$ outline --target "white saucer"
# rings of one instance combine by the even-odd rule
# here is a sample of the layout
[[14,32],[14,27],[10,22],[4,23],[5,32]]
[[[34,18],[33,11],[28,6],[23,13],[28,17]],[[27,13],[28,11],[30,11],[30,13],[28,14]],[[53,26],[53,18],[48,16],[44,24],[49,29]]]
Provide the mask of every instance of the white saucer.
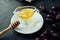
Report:
[[[20,19],[14,14],[11,19],[11,23],[12,23],[17,20],[21,21],[20,22],[20,23],[14,30],[20,33],[25,34],[29,34],[34,33],[41,29],[41,28],[43,25],[43,18],[39,12],[35,14],[34,14],[33,18],[34,22],[32,22],[36,24],[31,27],[29,27],[22,23],[22,20]],[[32,24],[31,23],[31,25],[32,25]]]

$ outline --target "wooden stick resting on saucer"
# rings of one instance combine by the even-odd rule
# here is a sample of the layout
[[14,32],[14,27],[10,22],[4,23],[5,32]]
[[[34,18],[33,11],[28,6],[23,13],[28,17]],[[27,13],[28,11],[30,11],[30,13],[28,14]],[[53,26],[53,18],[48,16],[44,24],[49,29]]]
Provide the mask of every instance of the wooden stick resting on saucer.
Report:
[[12,29],[18,26],[20,23],[19,21],[15,21],[15,22],[9,25],[8,28],[7,28],[0,32],[0,37],[2,35],[11,29]]

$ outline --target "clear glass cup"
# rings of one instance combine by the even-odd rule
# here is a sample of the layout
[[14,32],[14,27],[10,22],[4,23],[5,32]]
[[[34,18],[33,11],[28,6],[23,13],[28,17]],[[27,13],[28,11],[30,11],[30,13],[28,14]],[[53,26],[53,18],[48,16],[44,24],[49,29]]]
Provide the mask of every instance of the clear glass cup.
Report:
[[[33,16],[35,12],[39,12],[37,8],[36,10],[36,7],[32,6],[19,6],[21,7],[17,7],[14,11],[13,13],[17,15],[18,13],[16,12],[19,12],[24,9],[33,9],[34,11],[33,10],[33,15],[31,16]],[[31,26],[35,25],[35,22],[32,18],[32,17],[27,21],[20,17],[24,22],[25,25]],[[27,17],[29,17],[28,15]]]

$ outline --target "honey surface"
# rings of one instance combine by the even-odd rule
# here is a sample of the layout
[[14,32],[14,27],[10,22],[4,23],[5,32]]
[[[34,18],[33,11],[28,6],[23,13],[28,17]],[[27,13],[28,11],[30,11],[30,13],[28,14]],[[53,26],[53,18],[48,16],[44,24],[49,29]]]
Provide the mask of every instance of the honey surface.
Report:
[[30,19],[33,15],[34,13],[34,9],[22,9],[18,14],[17,16],[20,18],[21,18],[26,21]]

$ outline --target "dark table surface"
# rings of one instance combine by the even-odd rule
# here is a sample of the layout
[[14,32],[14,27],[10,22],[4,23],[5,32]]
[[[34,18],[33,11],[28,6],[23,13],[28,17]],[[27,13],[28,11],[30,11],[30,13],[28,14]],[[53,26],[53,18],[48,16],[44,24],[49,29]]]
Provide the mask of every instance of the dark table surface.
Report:
[[[11,17],[13,16],[13,12],[16,7],[21,6],[26,6],[31,5],[29,6],[33,5],[31,6],[36,6],[37,8],[41,5],[46,7],[48,11],[51,7],[51,6],[55,5],[60,7],[60,0],[42,0],[36,1],[30,4],[31,3],[23,2],[19,2],[15,0],[0,0],[0,31],[1,31],[6,28],[7,28],[10,23]],[[1,36],[0,35],[0,40],[35,40],[35,39],[39,34],[40,31],[36,32],[38,33],[28,35],[22,34],[15,32],[13,29],[9,31],[8,32]],[[49,28],[46,27],[47,31]]]

